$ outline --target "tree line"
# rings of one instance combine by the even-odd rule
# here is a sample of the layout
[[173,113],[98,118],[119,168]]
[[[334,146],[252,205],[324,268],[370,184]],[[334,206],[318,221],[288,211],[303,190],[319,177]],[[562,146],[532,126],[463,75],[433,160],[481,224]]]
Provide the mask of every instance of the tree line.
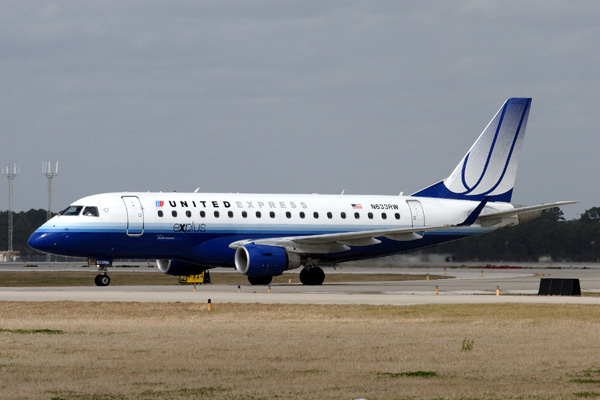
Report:
[[544,210],[539,218],[517,226],[498,230],[494,232],[441,245],[428,250],[429,253],[440,253],[452,255],[458,261],[496,261],[536,262],[545,259],[555,261],[578,262],[594,262],[600,260],[600,207],[594,207],[584,212],[579,219],[565,221],[563,213],[559,208]]
[[[451,255],[457,261],[496,261],[534,262],[544,258],[556,261],[585,262],[598,261],[600,257],[600,207],[594,207],[584,212],[579,219],[565,221],[563,213],[559,208],[545,210],[538,219],[516,226],[430,248],[426,253],[439,253]],[[40,254],[27,246],[27,240],[32,233],[46,221],[47,211],[40,209],[32,209],[25,212],[13,213],[13,250],[21,252],[22,256]],[[6,250],[8,246],[8,211],[0,211],[0,250]]]
[[[32,209],[25,212],[13,212],[13,250],[18,251],[23,255],[40,254],[28,246],[27,241],[30,235],[47,220],[47,211],[40,209]],[[0,250],[5,252],[8,248],[8,211],[0,211]]]

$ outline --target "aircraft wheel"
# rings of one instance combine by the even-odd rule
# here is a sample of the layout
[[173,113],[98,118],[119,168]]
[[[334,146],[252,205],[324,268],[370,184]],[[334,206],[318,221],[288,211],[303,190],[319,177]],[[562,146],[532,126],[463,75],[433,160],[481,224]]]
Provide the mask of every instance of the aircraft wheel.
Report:
[[300,273],[299,278],[302,284],[305,285],[309,285],[310,277],[309,269],[303,268]]
[[303,285],[319,285],[323,284],[325,277],[324,271],[319,267],[313,267],[309,269],[305,268],[304,267],[300,273],[300,280]]
[[108,286],[110,283],[110,278],[108,275],[104,274],[100,274],[95,277],[95,284],[98,286]]
[[270,284],[272,280],[272,276],[256,276],[252,277],[250,276],[249,275],[248,280],[251,285],[266,285]]

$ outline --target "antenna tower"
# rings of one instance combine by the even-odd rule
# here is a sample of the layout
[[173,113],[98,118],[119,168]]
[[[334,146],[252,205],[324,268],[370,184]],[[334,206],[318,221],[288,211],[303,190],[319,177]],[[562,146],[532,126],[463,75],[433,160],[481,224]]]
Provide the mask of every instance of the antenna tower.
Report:
[[52,166],[52,162],[42,162],[42,173],[46,176],[47,180],[48,201],[47,214],[47,220],[51,219],[52,197],[52,179],[58,175],[58,162],[56,162],[54,168]]
[[15,163],[13,163],[12,166],[10,165],[2,169],[2,174],[8,179],[9,189],[9,199],[8,222],[8,251],[11,252],[13,251],[13,182],[14,178],[20,174],[20,168],[17,167]]

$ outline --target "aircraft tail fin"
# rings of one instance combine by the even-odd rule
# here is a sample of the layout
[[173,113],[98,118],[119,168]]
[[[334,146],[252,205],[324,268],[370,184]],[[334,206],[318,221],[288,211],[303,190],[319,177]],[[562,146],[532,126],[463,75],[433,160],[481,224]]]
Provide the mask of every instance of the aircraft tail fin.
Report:
[[461,161],[447,178],[412,195],[412,196],[457,199],[480,201],[487,197],[491,201],[511,202],[512,194],[521,150],[532,98],[511,98],[505,102]]

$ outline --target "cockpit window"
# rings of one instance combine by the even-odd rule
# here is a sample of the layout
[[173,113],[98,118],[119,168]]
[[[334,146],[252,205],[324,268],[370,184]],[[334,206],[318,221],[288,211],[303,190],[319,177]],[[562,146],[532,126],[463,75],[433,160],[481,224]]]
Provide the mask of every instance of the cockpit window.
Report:
[[68,207],[59,213],[59,215],[66,216],[78,216],[83,208],[83,206],[77,206],[73,205]]
[[99,217],[99,212],[97,207],[88,206],[86,206],[83,212],[83,216],[88,216]]

